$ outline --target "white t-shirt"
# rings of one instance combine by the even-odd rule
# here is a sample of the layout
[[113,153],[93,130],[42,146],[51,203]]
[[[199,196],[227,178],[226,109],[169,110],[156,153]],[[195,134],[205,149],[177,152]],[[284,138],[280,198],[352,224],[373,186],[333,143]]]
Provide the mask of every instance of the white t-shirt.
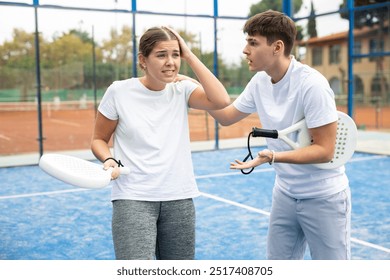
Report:
[[[297,61],[293,56],[287,72],[279,83],[273,84],[270,77],[264,72],[256,73],[240,96],[235,100],[234,105],[239,111],[246,113],[258,113],[263,128],[281,130],[290,126],[305,118],[308,128],[315,128],[336,121],[338,117],[333,92],[324,76],[314,69]],[[348,186],[348,179],[346,175],[344,166],[329,170],[324,170],[310,164],[297,164],[275,163],[274,166],[276,174],[275,187],[279,188],[289,196],[299,199],[320,197],[333,194],[343,190]],[[275,139],[266,139],[269,149],[277,151],[292,150],[289,146],[281,140]],[[294,135],[289,136],[294,140]]]
[[126,166],[130,168],[130,174],[122,176],[112,182],[112,200],[127,199],[149,201],[165,201],[192,198],[199,195],[194,175],[191,155],[188,122],[188,101],[189,97],[197,85],[189,80],[168,84],[163,91],[151,91],[142,84],[138,78],[133,78],[114,82],[107,90],[103,97],[98,109],[104,116],[112,120],[119,120],[114,135],[114,154],[116,159],[120,160]]

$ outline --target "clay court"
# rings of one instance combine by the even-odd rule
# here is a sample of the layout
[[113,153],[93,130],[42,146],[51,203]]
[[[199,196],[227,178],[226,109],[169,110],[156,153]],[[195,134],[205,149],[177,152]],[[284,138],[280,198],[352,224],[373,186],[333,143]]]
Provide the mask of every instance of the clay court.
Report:
[[[95,114],[94,108],[81,109],[75,106],[64,105],[62,108],[52,109],[46,103],[42,112],[42,127],[44,141],[43,144],[45,151],[71,150],[89,149],[90,141],[93,129]],[[37,110],[32,107],[16,110],[9,107],[0,111],[0,154],[5,155],[19,154],[36,152],[39,150],[38,135],[39,135]],[[189,110],[189,121],[192,141],[200,141],[213,140],[215,133],[215,124],[214,119],[203,111],[193,110]],[[253,115],[241,123],[228,127],[219,127],[219,136],[221,139],[242,137],[247,135],[253,126],[259,126],[257,115]]]
[[[95,114],[94,106],[91,104],[81,107],[79,103],[66,103],[56,106],[50,103],[44,103],[42,106],[42,133],[44,140],[43,145],[44,151],[76,150],[89,149],[90,141],[93,129]],[[35,104],[29,104],[24,106],[20,103],[16,105],[8,104],[0,105],[0,155],[11,155],[29,153],[34,153],[39,151],[38,134],[39,136],[38,115]],[[355,121],[360,129],[390,131],[390,107],[385,107],[378,110],[373,107],[357,107],[355,110]],[[215,139],[215,122],[213,118],[203,111],[189,109],[189,120],[191,141],[206,141]],[[254,126],[260,126],[259,118],[254,114],[236,124],[228,127],[219,126],[219,139],[241,138],[246,137]],[[339,107],[338,110],[346,112],[346,108]]]

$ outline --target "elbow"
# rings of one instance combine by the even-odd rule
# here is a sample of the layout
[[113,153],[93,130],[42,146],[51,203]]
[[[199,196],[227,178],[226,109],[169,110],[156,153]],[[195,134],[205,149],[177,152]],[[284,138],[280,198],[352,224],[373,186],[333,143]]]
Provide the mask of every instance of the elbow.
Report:
[[216,104],[215,109],[216,110],[224,109],[226,107],[230,105],[231,101],[229,96],[228,96]]
[[331,161],[334,157],[335,150],[333,149],[329,150],[327,150],[324,152],[322,157],[321,158],[321,163],[327,163]]
[[217,120],[220,125],[223,126],[229,126],[233,124],[234,123],[228,120],[218,119],[220,120]]
[[230,105],[230,99],[226,100],[225,102],[221,102],[221,103],[218,109],[223,109],[228,106]]

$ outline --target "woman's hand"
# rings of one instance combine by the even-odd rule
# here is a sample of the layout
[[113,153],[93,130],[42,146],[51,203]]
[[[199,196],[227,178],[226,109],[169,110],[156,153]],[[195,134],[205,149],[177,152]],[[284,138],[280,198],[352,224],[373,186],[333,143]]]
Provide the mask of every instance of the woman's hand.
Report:
[[107,169],[113,168],[111,175],[111,180],[114,180],[118,178],[120,174],[120,170],[118,166],[118,163],[112,159],[109,159],[103,163],[103,169],[105,170],[109,170]]
[[181,52],[181,57],[185,60],[189,59],[193,54],[189,47],[187,45],[183,38],[174,30],[169,27],[164,26],[163,28],[165,28],[174,34],[177,38],[180,46]]

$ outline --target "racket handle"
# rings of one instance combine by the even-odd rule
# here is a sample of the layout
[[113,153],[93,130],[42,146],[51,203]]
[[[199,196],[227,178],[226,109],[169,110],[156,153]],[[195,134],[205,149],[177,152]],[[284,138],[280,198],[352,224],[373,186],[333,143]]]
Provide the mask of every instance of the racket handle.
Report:
[[260,129],[262,128],[253,127],[252,132],[252,136],[255,137],[261,137],[272,138],[277,139],[278,137],[278,131],[276,130]]
[[130,173],[130,168],[128,167],[120,167],[120,174],[122,175],[126,175]]

